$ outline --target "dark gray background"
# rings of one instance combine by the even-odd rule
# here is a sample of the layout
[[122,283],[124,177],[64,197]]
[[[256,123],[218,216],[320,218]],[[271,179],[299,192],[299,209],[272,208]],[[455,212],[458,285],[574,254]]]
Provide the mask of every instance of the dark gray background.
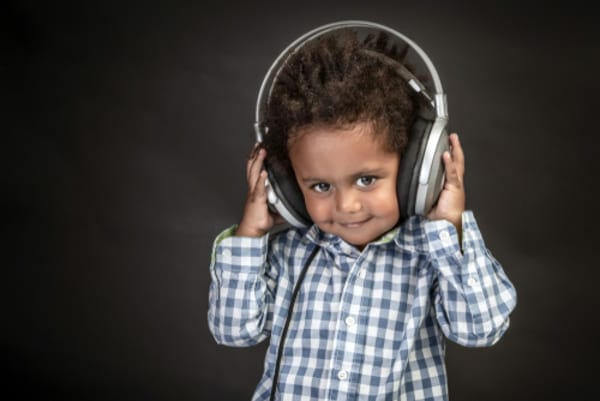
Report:
[[243,166],[251,145],[254,102],[261,79],[275,56],[294,38],[317,25],[344,19],[365,19],[389,25],[410,36],[428,52],[438,68],[448,95],[451,127],[460,133],[467,158],[467,202],[476,215],[489,247],[504,266],[518,291],[518,304],[506,336],[492,349],[468,349],[449,344],[447,360],[452,400],[588,400],[600,394],[596,385],[598,350],[598,211],[596,194],[600,79],[598,15],[572,0],[559,6],[531,2],[353,1],[310,1],[288,2],[131,2],[10,2],[2,7],[2,76],[3,257],[2,360],[10,399],[77,400],[249,400],[262,368],[263,345],[242,350],[217,346],[208,332],[206,318],[209,278],[208,265],[213,236],[240,218],[246,189]]

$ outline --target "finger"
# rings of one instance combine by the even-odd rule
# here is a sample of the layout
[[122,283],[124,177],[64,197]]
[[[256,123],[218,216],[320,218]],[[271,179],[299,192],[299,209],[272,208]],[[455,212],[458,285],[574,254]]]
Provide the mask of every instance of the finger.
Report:
[[261,149],[262,149],[261,143],[257,142],[253,146],[248,156],[247,163],[247,171],[248,171],[251,165],[256,159],[260,150]]
[[256,161],[257,156],[258,152],[258,144],[259,143],[255,144],[248,157],[246,167],[246,174],[247,182],[250,182],[250,173],[252,166]]
[[456,164],[453,160],[450,151],[445,151],[442,156],[444,164],[446,180],[445,178],[445,186],[450,186],[461,187],[461,178],[457,169]]
[[248,182],[249,180],[249,179],[251,167],[254,161],[255,156],[251,153],[248,157],[246,161],[246,178]]
[[253,158],[249,160],[247,168],[247,180],[251,191],[254,191],[255,183],[256,183],[263,168],[263,163],[266,155],[266,151],[264,149],[260,149]]
[[256,181],[253,186],[252,195],[252,199],[255,201],[261,201],[267,198],[267,193],[266,185],[267,175],[267,171],[263,170],[259,172],[259,173]]
[[458,136],[456,133],[452,133],[449,138],[451,146],[451,156],[459,175],[464,175],[464,152]]

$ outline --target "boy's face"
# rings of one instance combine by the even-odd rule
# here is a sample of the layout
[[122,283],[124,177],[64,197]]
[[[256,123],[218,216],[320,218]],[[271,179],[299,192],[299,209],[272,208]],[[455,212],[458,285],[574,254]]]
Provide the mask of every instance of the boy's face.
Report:
[[339,129],[328,127],[318,127],[302,133],[290,143],[289,156],[299,185],[304,196],[307,210],[313,221],[323,231],[337,235],[360,249],[394,227],[399,219],[399,211],[396,186],[399,162],[399,155],[384,148],[381,139],[376,139],[372,132],[372,126],[368,123],[360,123],[349,129]]

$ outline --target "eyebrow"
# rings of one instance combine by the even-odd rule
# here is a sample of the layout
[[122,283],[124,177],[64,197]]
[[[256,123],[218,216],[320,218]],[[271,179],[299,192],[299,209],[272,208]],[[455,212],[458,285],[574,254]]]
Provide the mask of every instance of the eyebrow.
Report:
[[[372,169],[363,170],[359,171],[350,175],[353,180],[363,176],[382,176],[386,173],[384,168],[376,168]],[[322,178],[314,177],[304,177],[300,179],[301,182],[306,183],[329,182],[329,181]]]

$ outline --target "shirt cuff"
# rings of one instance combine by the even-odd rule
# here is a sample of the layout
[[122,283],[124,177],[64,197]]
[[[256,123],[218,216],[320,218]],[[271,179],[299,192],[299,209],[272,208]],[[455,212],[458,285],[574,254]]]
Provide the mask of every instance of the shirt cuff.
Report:
[[437,255],[462,254],[461,249],[465,251],[474,247],[480,247],[484,246],[484,242],[476,222],[472,211],[467,210],[462,213],[462,248],[459,243],[459,236],[455,226],[447,220],[432,220],[425,223],[424,228],[429,251]]
[[238,226],[239,225],[235,224],[227,228],[220,233],[218,234],[213,243],[211,257],[211,265],[212,267],[215,263],[216,249],[219,244],[226,238],[233,236]]
[[462,216],[462,247],[465,252],[470,249],[479,248],[485,248],[485,244],[483,238],[476,221],[474,215],[472,211],[465,211]]
[[249,272],[255,270],[260,270],[264,263],[267,252],[269,235],[267,234],[261,237],[243,237],[234,235],[237,224],[226,229],[219,234],[214,241],[211,262],[213,268],[218,265],[219,270],[242,271]]

